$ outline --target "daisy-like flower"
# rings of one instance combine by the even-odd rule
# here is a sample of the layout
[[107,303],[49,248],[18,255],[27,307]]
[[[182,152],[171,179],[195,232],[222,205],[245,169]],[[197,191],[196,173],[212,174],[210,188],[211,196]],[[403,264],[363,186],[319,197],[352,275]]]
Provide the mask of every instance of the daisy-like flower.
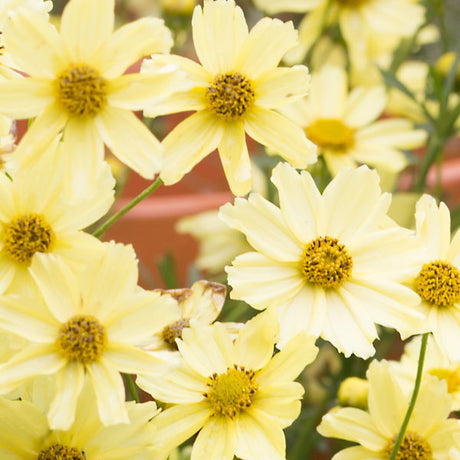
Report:
[[[344,439],[361,445],[344,449],[333,456],[332,460],[385,460],[389,458],[409,403],[410,397],[400,388],[397,378],[392,374],[389,363],[373,361],[369,367],[368,374],[369,386],[368,411],[352,408],[334,409],[324,416],[317,429],[322,436]],[[446,385],[433,377],[423,380],[416,403],[396,459],[449,460],[449,450],[456,445],[454,436],[460,434],[460,424],[458,420],[448,418],[452,409],[451,405],[452,401],[446,390]]]
[[94,254],[102,250],[100,241],[82,230],[99,219],[108,211],[114,200],[114,182],[109,168],[106,164],[92,176],[92,188],[85,190],[72,188],[73,180],[68,161],[70,152],[65,144],[56,139],[42,155],[42,159],[31,168],[15,172],[12,180],[3,173],[0,174],[0,191],[2,198],[0,205],[0,293],[9,288],[17,292],[23,291],[34,284],[28,270],[31,263],[37,253],[60,256],[75,269],[83,268]]
[[272,357],[275,337],[277,332],[276,321],[272,314],[265,312],[247,322],[234,342],[223,324],[217,323],[211,326],[197,328],[192,327],[183,331],[182,339],[176,339],[183,360],[159,378],[145,374],[136,381],[156,398],[176,405],[167,409],[154,419],[157,430],[159,457],[164,458],[175,447],[200,430],[193,447],[191,460],[232,460],[234,456],[244,460],[274,459],[281,460],[285,458],[285,441],[282,429],[290,425],[300,412],[300,399],[305,391],[301,384],[293,381],[308,363],[312,362],[318,352],[312,340],[302,333],[297,336],[280,352]]
[[37,255],[30,268],[40,296],[7,295],[0,297],[0,327],[27,339],[31,343],[0,367],[0,393],[6,394],[31,378],[41,375],[54,375],[57,383],[55,395],[47,414],[51,429],[68,429],[73,422],[78,401],[85,379],[89,379],[96,396],[99,415],[103,425],[130,423],[125,404],[125,392],[122,378],[119,372],[136,373],[156,370],[160,364],[158,359],[135,346],[150,336],[157,328],[164,310],[169,310],[172,300],[166,296],[140,289],[137,284],[138,273],[135,255],[131,247],[106,242],[103,256],[94,255],[84,272],[75,275],[62,260]]
[[[425,375],[431,375],[436,377],[441,380],[445,380],[447,384],[447,389],[453,400],[453,410],[460,410],[460,361],[453,362],[444,355],[435,341],[429,335],[424,363],[423,371]],[[416,374],[420,349],[420,336],[417,336],[405,345],[404,352],[400,361],[389,361],[393,372],[400,378],[401,387],[409,393],[412,391]]]
[[114,17],[114,0],[70,0],[62,15],[60,33],[37,12],[22,9],[10,14],[4,30],[5,45],[17,66],[30,77],[0,83],[0,102],[1,112],[16,119],[36,117],[15,153],[16,162],[22,167],[29,167],[34,161],[41,147],[45,145],[61,130],[65,128],[65,137],[74,152],[72,159],[74,166],[85,170],[90,177],[103,157],[104,142],[123,163],[149,179],[160,169],[162,150],[161,145],[149,130],[131,111],[143,109],[147,101],[165,97],[175,90],[185,88],[183,75],[173,66],[163,67],[150,75],[130,74],[122,75],[128,66],[146,55],[156,52],[168,52],[172,44],[170,32],[158,18],[144,18],[123,26],[113,33]]
[[349,50],[352,62],[361,67],[366,65],[368,50],[369,46],[374,46],[378,42],[380,48],[391,52],[398,44],[401,38],[412,36],[424,20],[424,8],[413,0],[267,0],[254,0],[255,5],[271,14],[282,12],[308,13],[301,22],[299,26],[299,45],[289,53],[289,62],[301,62],[310,48],[322,33],[325,27],[338,24],[343,37]]
[[189,75],[193,86],[188,91],[174,94],[162,104],[158,104],[144,111],[146,116],[155,116],[173,112],[197,111],[182,122],[164,139],[165,155],[161,176],[166,184],[176,183],[205,156],[217,148],[232,192],[237,195],[244,195],[250,190],[252,175],[245,134],[262,144],[274,150],[294,166],[302,168],[316,160],[315,147],[306,137],[302,129],[273,109],[304,96],[308,89],[309,75],[306,67],[278,68],[278,64],[286,51],[296,44],[297,34],[291,22],[285,23],[275,19],[263,18],[249,32],[242,10],[231,0],[204,1],[204,7],[197,6],[194,11],[192,22],[195,50],[201,64],[179,56],[152,56],[151,60],[144,61],[141,72],[148,74],[159,66],[175,63]]
[[41,410],[49,401],[47,391],[52,382],[45,380],[42,384],[42,391],[36,391],[31,401],[22,399],[13,401],[0,397],[0,411],[2,415],[0,422],[0,456],[5,459],[14,460],[97,460],[105,459],[116,460],[143,460],[150,457],[150,451],[155,439],[155,431],[151,419],[159,412],[154,402],[139,404],[125,401],[124,405],[129,416],[130,424],[118,424],[107,427],[100,422],[93,393],[88,385],[84,385],[76,411],[75,420],[67,430],[57,430],[50,428],[46,417]]
[[240,255],[227,270],[232,298],[244,300],[255,309],[277,308],[280,325],[279,348],[283,346],[301,330],[330,342],[348,357],[352,353],[365,359],[375,353],[372,343],[377,336],[376,323],[396,329],[404,336],[420,332],[419,320],[424,317],[418,307],[420,300],[414,292],[401,284],[413,273],[422,257],[412,232],[395,225],[388,225],[386,213],[391,201],[391,194],[382,194],[377,173],[364,166],[354,170],[345,168],[330,183],[321,195],[308,171],[299,173],[289,165],[280,163],[273,171],[272,180],[279,192],[280,209],[254,192],[247,199],[237,198],[233,207],[229,202],[221,208],[220,216],[230,226],[244,233],[255,251]]
[[427,316],[424,325],[427,331],[431,332],[436,343],[449,360],[456,362],[460,361],[460,349],[459,345],[460,327],[460,230],[456,233],[451,242],[450,223],[450,214],[446,205],[441,202],[438,208],[433,197],[424,194],[416,204],[416,232],[426,250],[425,260],[420,264],[412,284],[415,290],[420,296],[422,300],[421,307]]
[[307,135],[318,147],[318,153],[322,154],[330,173],[335,176],[342,166],[355,166],[360,162],[392,172],[399,172],[408,164],[402,149],[412,149],[424,145],[427,135],[426,130],[414,129],[412,121],[401,118],[377,120],[383,113],[387,100],[384,86],[358,87],[349,92],[347,75],[344,68],[337,66],[323,66],[312,78],[311,91],[308,97],[285,108],[284,112],[305,129]]
[[191,288],[176,289],[168,290],[155,290],[163,295],[171,296],[176,302],[171,322],[155,333],[153,337],[148,340],[145,348],[152,351],[177,351],[176,339],[182,337],[183,330],[194,324],[203,326],[208,325],[215,321],[220,312],[225,301],[226,293],[226,287],[218,283],[201,280],[194,283]]

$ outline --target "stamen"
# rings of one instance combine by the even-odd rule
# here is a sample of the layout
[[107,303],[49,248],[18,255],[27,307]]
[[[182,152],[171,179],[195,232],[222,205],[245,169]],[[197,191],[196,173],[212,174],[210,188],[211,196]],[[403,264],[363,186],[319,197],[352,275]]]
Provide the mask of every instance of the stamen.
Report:
[[319,119],[306,128],[306,133],[308,138],[319,147],[326,150],[331,150],[337,153],[346,151],[354,145],[354,131],[338,119]]
[[177,345],[175,339],[178,338],[182,338],[182,333],[183,329],[190,326],[190,318],[182,318],[165,327],[162,331],[162,336],[163,340],[167,343],[173,348],[177,349]]
[[449,394],[452,394],[460,391],[460,364],[454,368],[435,368],[428,370],[428,374],[432,375],[438,378],[438,379],[446,381],[447,385],[447,390]]
[[45,449],[41,450],[38,456],[38,460],[87,460],[83,451],[79,449],[74,447],[70,447],[56,443]]
[[[406,432],[397,454],[394,460],[433,460],[431,446],[421,437],[417,434],[412,432]],[[396,435],[385,449],[385,455],[390,456],[396,440]]]

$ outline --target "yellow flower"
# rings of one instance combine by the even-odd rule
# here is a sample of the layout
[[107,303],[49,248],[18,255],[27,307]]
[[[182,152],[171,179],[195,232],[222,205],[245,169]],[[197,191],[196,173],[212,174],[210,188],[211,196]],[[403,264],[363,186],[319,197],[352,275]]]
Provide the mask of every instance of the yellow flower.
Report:
[[401,284],[413,273],[422,256],[411,231],[389,224],[386,213],[391,201],[391,195],[380,191],[378,175],[364,166],[357,169],[342,169],[321,195],[308,171],[298,173],[290,165],[281,163],[273,170],[272,181],[279,191],[280,209],[253,192],[247,200],[238,198],[233,206],[226,204],[221,208],[220,216],[230,226],[244,233],[255,251],[238,256],[227,270],[232,298],[244,300],[255,309],[277,308],[280,325],[279,348],[301,330],[329,341],[348,357],[352,353],[364,358],[372,356],[375,351],[371,343],[377,336],[375,323],[394,328],[405,336],[418,332],[423,316],[418,308],[419,298],[414,292]]
[[3,173],[0,174],[0,193],[2,197],[0,204],[0,293],[8,289],[23,293],[33,284],[28,269],[37,253],[61,257],[75,269],[82,269],[94,254],[101,251],[101,242],[82,230],[102,217],[114,202],[114,181],[107,166],[96,171],[91,178],[91,184],[75,186],[75,178],[68,162],[70,152],[66,147],[66,143],[62,143],[56,138],[42,155],[41,161],[30,168],[14,172],[12,180]]
[[416,204],[416,232],[426,251],[425,258],[419,266],[412,280],[412,286],[422,299],[421,307],[427,316],[424,325],[425,331],[432,332],[435,342],[446,356],[452,361],[460,361],[460,349],[458,340],[460,335],[460,231],[456,233],[451,242],[450,235],[450,215],[447,207],[442,201],[438,207],[432,196],[424,195]]
[[223,324],[216,323],[212,326],[185,329],[181,340],[176,340],[183,360],[160,377],[144,375],[137,380],[141,387],[162,401],[176,404],[154,419],[160,443],[157,448],[164,458],[175,447],[200,430],[193,447],[191,460],[232,459],[234,455],[243,460],[259,460],[265,458],[281,460],[285,458],[285,441],[282,429],[290,425],[300,412],[300,399],[304,392],[302,385],[293,381],[307,364],[315,358],[317,351],[312,339],[302,333],[289,342],[284,349],[273,357],[273,347],[277,330],[275,318],[266,312],[248,321],[234,342]]
[[337,396],[339,405],[343,407],[353,407],[363,409],[367,409],[367,404],[369,385],[368,380],[355,377],[349,377],[344,380],[340,384]]
[[145,116],[155,116],[173,112],[196,111],[177,126],[164,140],[165,158],[161,176],[166,184],[176,183],[205,156],[217,148],[232,192],[237,195],[245,195],[251,188],[251,168],[245,137],[246,133],[258,142],[274,150],[296,167],[303,167],[316,160],[315,148],[298,126],[274,110],[282,105],[299,98],[307,93],[309,78],[307,67],[278,68],[279,62],[288,49],[295,45],[297,34],[291,22],[285,23],[275,19],[262,18],[249,33],[242,10],[231,0],[205,1],[203,8],[199,6],[195,8],[192,21],[195,50],[201,64],[179,56],[152,56],[152,60],[144,60],[142,72],[146,74],[165,64],[175,64],[188,73],[193,85],[190,90],[173,95],[162,103],[144,110]]
[[325,66],[312,76],[311,90],[309,97],[285,108],[284,112],[305,129],[307,135],[318,147],[318,153],[322,153],[329,170],[333,176],[344,166],[355,167],[359,162],[393,172],[400,172],[408,163],[402,149],[412,149],[424,145],[427,135],[424,130],[414,129],[411,121],[400,118],[377,120],[382,114],[387,100],[384,86],[358,87],[349,92],[347,76],[344,68],[336,66]]
[[[425,375],[431,375],[446,382],[448,393],[453,397],[453,410],[460,410],[460,361],[454,362],[450,360],[444,355],[435,341],[430,335],[427,345],[423,371]],[[395,375],[399,378],[402,389],[410,394],[413,388],[417,369],[418,359],[420,351],[420,337],[418,336],[405,345],[404,352],[399,361],[390,361],[390,365]]]
[[128,423],[129,419],[125,404],[125,392],[120,372],[135,373],[148,370],[153,371],[158,367],[160,361],[135,346],[146,339],[163,323],[162,312],[171,308],[172,300],[157,293],[144,291],[137,286],[138,270],[134,253],[131,247],[106,242],[102,256],[94,255],[84,272],[74,275],[62,261],[37,254],[30,269],[40,295],[34,298],[17,295],[0,296],[0,327],[27,339],[31,343],[0,367],[0,393],[5,394],[34,377],[41,375],[53,375],[57,381],[55,395],[47,414],[51,429],[67,429],[72,425],[85,377],[89,379],[96,396],[99,415],[103,425]]
[[342,35],[349,50],[352,63],[362,68],[366,64],[369,47],[375,47],[376,43],[382,48],[393,51],[401,38],[413,35],[418,28],[424,21],[424,8],[412,0],[309,0],[305,1],[269,0],[254,0],[255,5],[271,14],[282,12],[289,12],[308,13],[299,25],[299,46],[288,55],[290,62],[300,62],[304,58],[308,51],[321,34],[325,26],[338,24]]
[[91,176],[102,159],[104,142],[120,160],[143,176],[150,178],[160,169],[162,150],[160,143],[131,111],[143,109],[147,101],[164,97],[174,90],[183,88],[183,77],[173,65],[148,75],[132,74],[122,75],[128,66],[151,52],[167,52],[172,44],[170,33],[161,20],[156,18],[144,18],[126,25],[112,33],[114,22],[114,0],[71,0],[63,11],[60,34],[37,12],[21,10],[10,15],[4,31],[5,44],[16,64],[30,77],[0,83],[0,106],[3,113],[14,118],[36,118],[16,151],[15,160],[23,167],[29,167],[35,160],[40,148],[47,144],[59,131],[65,129],[64,137],[73,151],[74,162]]
[[21,400],[11,401],[0,397],[0,411],[2,415],[0,422],[0,457],[11,460],[81,460],[120,459],[141,460],[149,457],[151,446],[155,441],[153,425],[151,421],[158,411],[154,402],[139,404],[125,401],[124,406],[129,416],[130,424],[119,424],[107,427],[99,421],[94,395],[88,385],[84,385],[76,410],[75,420],[67,430],[59,430],[51,429],[42,411],[43,405],[49,403],[47,391],[52,381],[41,381],[42,388],[36,388],[33,400]]
[[[368,374],[369,386],[368,411],[352,408],[334,409],[324,416],[317,429],[321,435],[355,442],[361,445],[344,449],[333,456],[333,460],[380,460],[388,459],[406,412],[410,396],[402,391],[387,362],[373,361],[369,367]],[[454,435],[460,434],[460,425],[458,420],[447,418],[451,411],[451,397],[447,394],[445,385],[434,378],[427,378],[422,384],[414,409],[396,459],[448,460],[448,450],[455,446]]]

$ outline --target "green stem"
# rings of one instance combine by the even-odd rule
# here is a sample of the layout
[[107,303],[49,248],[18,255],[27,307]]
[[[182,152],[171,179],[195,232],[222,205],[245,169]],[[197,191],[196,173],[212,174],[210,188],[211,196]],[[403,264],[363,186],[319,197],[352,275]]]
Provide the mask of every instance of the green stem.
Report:
[[397,454],[405,433],[411,416],[414,409],[417,398],[419,391],[421,382],[426,349],[428,337],[429,332],[422,335],[420,351],[419,355],[417,371],[415,383],[411,399],[404,419],[399,432],[389,459],[390,460],[395,460]]
[[140,403],[140,400],[137,388],[130,374],[124,374],[123,373],[126,384],[129,393],[132,398],[136,403]]
[[445,138],[440,138],[437,133],[433,133],[430,138],[425,155],[424,161],[421,167],[421,172],[420,170],[419,176],[414,188],[414,191],[421,193],[424,189],[426,182],[426,178],[428,174],[429,170],[431,166],[436,160],[442,154],[445,142]]
[[145,198],[156,190],[163,183],[159,176],[151,185],[146,188],[124,207],[107,220],[98,228],[92,233],[94,237],[100,238],[114,223],[135,206]]

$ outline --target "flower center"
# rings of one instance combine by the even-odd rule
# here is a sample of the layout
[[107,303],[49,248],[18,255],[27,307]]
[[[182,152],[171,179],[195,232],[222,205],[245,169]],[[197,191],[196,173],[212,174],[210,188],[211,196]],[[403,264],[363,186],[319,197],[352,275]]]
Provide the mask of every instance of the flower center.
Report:
[[349,7],[354,8],[358,7],[367,2],[369,0],[336,0],[339,4],[345,7]]
[[104,107],[107,101],[107,81],[94,69],[85,65],[74,65],[59,75],[55,81],[55,94],[57,101],[70,117],[82,117],[87,116],[92,117],[99,113]]
[[165,327],[162,331],[162,336],[163,340],[177,350],[177,345],[175,339],[178,338],[182,338],[182,333],[183,329],[190,326],[190,318],[182,318]]
[[[432,460],[432,450],[429,444],[421,437],[415,433],[407,431],[396,455],[395,460]],[[391,442],[387,446],[384,453],[390,457],[396,439],[396,435]]]
[[345,281],[351,277],[353,262],[344,245],[339,243],[337,239],[326,236],[324,237],[318,237],[306,245],[301,262],[301,270],[307,280],[312,283],[317,284],[324,288],[336,288],[342,285]]
[[238,73],[227,72],[227,73],[217,75],[207,90],[206,97],[209,107],[216,115],[228,121],[235,120],[241,118],[245,113],[253,104],[255,95],[251,82],[244,76]]
[[39,455],[37,460],[84,460],[86,459],[85,455],[83,451],[77,448],[65,446],[60,444],[54,444],[47,448],[40,451]]
[[33,256],[37,252],[45,253],[51,251],[55,238],[54,232],[51,227],[46,221],[43,215],[37,214],[26,214],[16,218],[4,227],[4,249],[9,257],[14,261],[22,264],[29,265]]
[[234,368],[228,368],[226,372],[218,375],[216,373],[209,377],[207,384],[210,388],[208,392],[204,394],[213,408],[214,415],[223,415],[233,420],[239,414],[240,410],[251,406],[253,397],[258,388],[254,379],[255,373],[251,370],[247,370],[243,367],[235,365]]
[[448,306],[456,302],[460,295],[460,273],[457,268],[449,263],[441,261],[435,261],[428,264],[424,264],[420,272],[415,280],[415,289],[425,301],[434,305],[443,306]]
[[335,152],[343,152],[353,146],[354,142],[354,131],[339,120],[335,119],[318,119],[306,128],[307,137],[321,149],[331,150]]
[[434,368],[429,370],[428,373],[436,377],[441,380],[445,380],[447,384],[447,388],[449,395],[460,391],[460,365],[454,369],[444,368]]
[[76,360],[83,364],[88,364],[98,359],[102,354],[105,348],[107,340],[105,329],[96,318],[90,315],[75,315],[60,327],[57,344],[61,351],[66,357],[70,361]]

